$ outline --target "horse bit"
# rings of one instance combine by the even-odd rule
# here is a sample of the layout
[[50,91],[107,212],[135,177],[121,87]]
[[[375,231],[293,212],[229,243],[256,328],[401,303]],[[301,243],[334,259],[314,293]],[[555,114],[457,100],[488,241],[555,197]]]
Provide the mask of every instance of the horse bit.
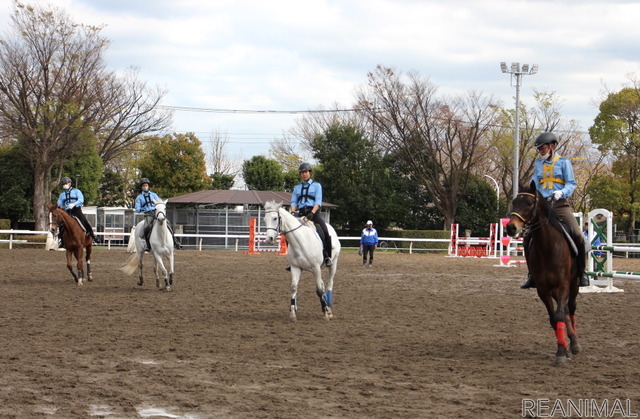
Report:
[[273,230],[277,232],[280,232],[286,236],[287,234],[292,232],[298,229],[304,225],[302,223],[299,225],[287,231],[281,231],[281,217],[278,210],[271,210],[269,211],[265,211],[265,215],[271,212],[274,212],[278,214],[278,220],[277,227],[275,228],[271,227],[267,227],[266,230]]

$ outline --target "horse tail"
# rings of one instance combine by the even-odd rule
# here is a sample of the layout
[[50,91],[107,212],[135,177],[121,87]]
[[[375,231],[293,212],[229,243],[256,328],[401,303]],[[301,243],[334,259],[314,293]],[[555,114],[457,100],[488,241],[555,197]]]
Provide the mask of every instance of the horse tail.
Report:
[[137,267],[138,263],[138,257],[137,253],[135,253],[131,255],[131,256],[126,263],[126,264],[121,267],[120,268],[121,271],[128,275],[130,275],[134,273]]

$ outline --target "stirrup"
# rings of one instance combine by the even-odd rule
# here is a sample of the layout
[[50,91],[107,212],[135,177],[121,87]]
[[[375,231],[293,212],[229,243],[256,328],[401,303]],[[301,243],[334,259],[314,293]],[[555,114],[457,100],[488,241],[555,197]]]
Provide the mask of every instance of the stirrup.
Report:
[[333,265],[331,258],[327,257],[326,259],[325,257],[325,266],[330,267]]

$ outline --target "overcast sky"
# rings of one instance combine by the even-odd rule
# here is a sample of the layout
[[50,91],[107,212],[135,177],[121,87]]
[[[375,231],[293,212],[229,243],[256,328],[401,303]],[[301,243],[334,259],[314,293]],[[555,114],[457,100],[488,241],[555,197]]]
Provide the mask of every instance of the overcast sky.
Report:
[[[524,77],[520,95],[522,103],[531,104],[533,89],[555,92],[563,101],[562,115],[577,120],[585,132],[598,112],[597,106],[606,87],[614,92],[628,84],[628,74],[640,74],[640,2],[613,0],[604,1],[432,0],[67,0],[22,0],[29,4],[53,4],[65,10],[78,23],[105,25],[102,34],[112,41],[105,58],[113,71],[138,66],[142,80],[169,90],[163,105],[210,109],[296,111],[331,107],[335,103],[348,107],[353,104],[354,88],[365,83],[367,73],[380,64],[403,72],[416,71],[436,84],[443,95],[475,90],[497,97],[508,109],[514,106],[515,88],[511,87],[509,75],[500,73],[500,61],[539,64],[539,74]],[[230,157],[248,158],[258,154],[267,155],[271,139],[279,138],[294,125],[297,115],[274,113],[255,114],[179,111],[174,114],[174,132],[195,132],[206,146],[213,131],[227,133]],[[13,6],[13,0],[0,0],[0,27],[6,28]]]

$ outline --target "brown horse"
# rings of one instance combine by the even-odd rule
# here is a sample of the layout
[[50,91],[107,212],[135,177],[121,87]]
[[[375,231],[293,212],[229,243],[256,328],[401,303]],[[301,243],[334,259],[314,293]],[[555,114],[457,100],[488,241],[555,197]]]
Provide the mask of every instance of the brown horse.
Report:
[[[577,354],[581,349],[577,340],[575,311],[580,273],[576,255],[564,232],[559,219],[549,204],[536,189],[534,182],[528,187],[522,187],[512,202],[512,210],[509,222],[506,227],[508,234],[513,237],[519,234],[524,228],[528,229],[528,236],[525,240],[525,254],[530,274],[536,286],[538,295],[546,307],[551,325],[555,332],[557,343],[557,350],[554,365],[566,363],[570,348],[572,354]],[[570,341],[570,346],[567,345],[567,333]]]
[[[64,228],[63,238],[63,242],[66,252],[67,266],[77,284],[82,285],[84,280],[83,259],[83,254],[86,248],[87,281],[92,281],[90,259],[93,241],[92,237],[87,235],[78,220],[70,216],[65,210],[50,203],[48,207],[51,219],[51,230],[54,235],[57,228]],[[72,263],[73,255],[77,262],[77,274],[74,270]]]

